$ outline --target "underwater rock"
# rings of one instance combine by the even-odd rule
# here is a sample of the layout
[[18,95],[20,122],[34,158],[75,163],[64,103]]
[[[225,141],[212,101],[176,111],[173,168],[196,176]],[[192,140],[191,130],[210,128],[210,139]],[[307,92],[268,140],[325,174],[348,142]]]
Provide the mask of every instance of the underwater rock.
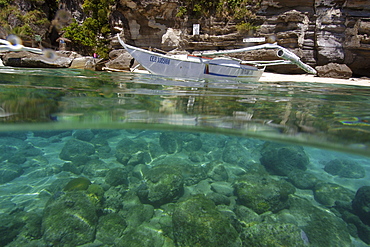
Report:
[[320,181],[317,177],[310,173],[305,172],[301,170],[296,170],[289,173],[288,176],[289,181],[297,188],[302,189],[313,189],[318,182],[320,182]]
[[75,132],[71,135],[75,138],[79,140],[89,142],[94,138],[94,134],[91,130],[87,129],[83,129],[85,130],[79,130],[73,131]]
[[309,163],[309,158],[305,152],[302,146],[287,145],[283,144],[270,142],[266,142],[263,146],[261,152],[261,156],[260,160],[261,164],[265,166],[268,171],[274,174],[283,176],[287,176],[291,172],[298,169],[304,171],[306,170]]
[[159,138],[159,143],[162,148],[168,153],[171,154],[178,152],[180,152],[182,149],[182,141],[179,136],[175,133],[169,132],[162,132]]
[[149,220],[153,217],[154,213],[154,208],[152,205],[146,204],[142,204],[140,200],[133,190],[131,190],[124,195],[122,199],[122,208],[119,212],[124,218],[126,221],[129,229],[135,228],[145,222],[149,222]]
[[228,172],[227,171],[224,165],[225,164],[217,164],[211,163],[212,166],[208,168],[210,168],[207,174],[207,175],[215,181],[227,181],[229,178]]
[[188,159],[195,163],[204,162],[205,160],[205,154],[202,152],[191,152],[192,153],[189,153],[188,157],[190,158]]
[[17,155],[27,157],[42,155],[42,151],[39,149],[30,144],[25,144],[27,145],[24,145],[18,150]]
[[196,184],[203,180],[207,178],[206,170],[207,170],[205,167],[197,165],[193,165],[189,160],[171,155],[166,155],[163,159],[162,157],[159,159],[155,160],[150,164],[153,166],[169,166],[173,169],[180,171],[181,174],[184,180],[184,184],[188,186]]
[[70,172],[76,174],[76,175],[80,175],[81,173],[81,169],[80,169],[74,164],[70,162],[65,162],[62,167],[62,171]]
[[295,193],[295,188],[289,183],[283,180],[275,180],[269,177],[265,177],[252,175],[246,175],[241,178],[234,184],[235,192],[240,203],[241,204],[250,208],[257,213],[260,214],[264,213],[268,211],[277,212],[285,208],[289,208],[288,198],[289,194]]
[[70,139],[65,143],[59,156],[62,160],[71,161],[77,165],[81,165],[84,164],[90,160],[90,156],[94,154],[95,150],[94,146],[90,143],[79,140],[74,139]]
[[154,227],[149,224],[143,224],[135,228],[129,229],[124,233],[123,237],[119,239],[115,242],[115,246],[139,247],[149,247],[158,246],[175,247],[175,246],[172,240],[165,236],[163,234],[161,230]]
[[370,244],[370,226],[363,223],[363,221],[356,215],[354,213],[353,207],[351,203],[339,203],[337,202],[334,208],[340,213],[343,220],[348,223],[349,232],[353,237],[358,238],[358,237],[367,244]]
[[148,163],[152,160],[151,159],[148,149],[148,144],[145,140],[139,139],[135,139],[135,141],[132,140],[128,138],[125,138],[118,142],[118,143],[116,147],[116,155],[117,161],[124,165],[136,165],[142,163]]
[[151,204],[157,207],[162,206],[160,205],[174,201],[181,196],[183,192],[183,188],[184,180],[180,170],[174,168],[169,165],[159,165],[147,170],[146,170],[144,174],[145,182],[140,185],[138,189],[137,194],[142,202]]
[[355,214],[358,215],[362,222],[370,226],[370,186],[363,186],[357,190],[354,200],[352,202],[352,206]]
[[100,158],[110,158],[111,156],[110,151],[111,153],[111,148],[109,145],[108,141],[103,137],[96,137],[91,140],[90,143],[92,143],[95,147],[96,152]]
[[[18,230],[20,230],[16,238],[12,242],[7,245],[7,247],[30,246],[30,247],[34,246],[41,247],[45,245],[40,239],[42,237],[41,232],[41,225],[42,219],[41,215],[35,213],[22,211],[19,211],[11,214],[14,218],[13,219],[14,222],[10,224],[5,221],[5,225],[6,225],[5,229],[10,230],[6,227],[12,226],[12,228],[15,224],[19,224],[20,220],[22,222],[21,225],[24,226]],[[0,235],[6,238],[12,237],[12,232],[8,232],[3,235],[3,232],[0,230]],[[0,236],[0,246],[4,246],[5,242],[4,243]],[[3,229],[4,226],[0,225],[0,229],[5,230]],[[3,218],[0,218],[0,221],[3,222]],[[5,235],[9,233],[9,236]]]
[[0,184],[3,184],[9,182],[18,177],[22,175],[24,171],[22,167],[19,165],[6,162],[5,164],[4,162],[0,164]]
[[105,182],[110,185],[112,186],[116,186],[121,185],[128,184],[128,173],[125,169],[121,168],[113,168],[108,171],[105,177]]
[[267,246],[273,246],[296,247],[302,247],[310,245],[305,238],[302,238],[302,230],[297,227],[296,225],[287,223],[257,223],[246,226],[240,236],[244,246],[254,246],[258,247]]
[[1,215],[0,213],[0,246],[4,246],[13,241],[16,237],[21,231],[26,222],[22,220],[23,219],[14,214],[10,215],[2,213]]
[[96,226],[98,219],[95,206],[87,194],[83,191],[69,191],[56,198],[51,198],[45,206],[42,224],[43,240],[49,244],[67,247],[72,246],[77,246],[94,241]]
[[202,147],[202,141],[199,136],[198,134],[184,134],[183,136],[182,134],[183,147],[186,151],[190,152],[194,152],[199,151]]
[[215,182],[211,183],[211,189],[216,192],[226,196],[232,196],[233,194],[234,189],[230,183],[222,181],[218,182]]
[[210,192],[212,193],[207,194],[207,198],[211,199],[215,204],[216,205],[229,205],[231,202],[230,198],[226,196],[215,192]]
[[105,177],[108,172],[110,169],[110,165],[99,159],[91,159],[84,164],[85,165],[79,166],[82,168],[82,172],[86,175],[90,177]]
[[[284,217],[279,217],[279,215],[286,212],[280,211],[275,217],[274,222],[277,221],[281,223],[291,223],[295,224],[303,230],[309,241],[309,246],[352,246],[350,235],[348,231],[347,224],[339,217],[328,210],[317,207],[313,205],[306,199],[298,197],[292,197],[290,201],[290,207],[288,211],[293,218],[293,221]],[[264,220],[268,222],[268,219]]]
[[335,159],[330,161],[325,165],[324,170],[330,174],[333,175],[338,175],[339,177],[348,178],[361,178],[365,177],[365,169],[360,165],[354,161],[352,160],[348,160],[344,159],[340,160],[339,159]]
[[334,206],[336,201],[338,201],[351,202],[355,196],[354,192],[341,186],[337,184],[321,182],[315,185],[313,192],[314,192],[314,199],[318,202],[326,206]]
[[196,246],[209,247],[220,246],[230,247],[243,246],[237,232],[226,217],[221,214],[217,209],[214,203],[203,195],[195,195],[185,201],[178,203],[172,215],[173,227],[175,243],[179,246]]
[[225,162],[232,164],[238,165],[242,165],[248,161],[250,156],[248,150],[238,142],[236,141],[229,141],[231,142],[227,142],[225,148],[223,149],[222,156],[222,160]]
[[103,211],[107,213],[117,212],[122,208],[122,204],[123,200],[122,198],[123,196],[118,189],[114,187],[110,187],[104,194],[103,207]]
[[125,220],[119,214],[115,213],[109,213],[109,214],[99,217],[99,219],[96,230],[96,240],[98,240],[106,244],[110,245],[114,244],[115,239],[117,239],[123,236],[123,233],[127,226],[127,224]]
[[262,217],[251,209],[245,206],[241,205],[236,205],[235,210],[234,210],[240,222],[244,222],[250,224],[253,222],[253,224],[257,223],[262,221]]
[[14,155],[18,150],[17,148],[7,145],[0,145],[0,162],[5,161],[13,157],[14,157]]

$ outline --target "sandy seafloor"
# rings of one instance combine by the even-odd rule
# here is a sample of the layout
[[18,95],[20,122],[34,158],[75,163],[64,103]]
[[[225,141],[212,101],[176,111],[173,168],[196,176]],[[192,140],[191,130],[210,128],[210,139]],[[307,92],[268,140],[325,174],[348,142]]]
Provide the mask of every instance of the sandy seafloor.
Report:
[[[95,177],[90,174],[75,174],[69,171],[63,171],[62,166],[68,161],[62,160],[59,156],[67,140],[76,139],[71,135],[59,138],[54,137],[50,138],[39,137],[33,136],[33,132],[28,132],[25,142],[42,151],[42,155],[27,157],[27,161],[23,165],[23,174],[16,178],[6,183],[0,185],[0,214],[9,215],[17,208],[26,212],[35,212],[41,216],[47,202],[55,194],[52,190],[60,179],[62,185],[67,180],[83,176],[91,180],[91,182],[102,185],[105,178],[100,176]],[[370,186],[370,158],[320,149],[311,147],[304,147],[305,152],[309,158],[309,163],[306,172],[311,173],[319,179],[328,183],[334,183],[342,186],[354,192],[362,186]],[[144,140],[148,143],[156,143],[158,146],[158,139],[162,132],[148,131],[137,131],[115,130],[113,136],[106,139],[112,151],[101,156],[98,154],[99,159],[108,165],[102,170],[107,169],[124,167],[124,165],[118,162],[115,156],[116,151],[115,147],[123,138],[128,138],[134,141],[139,139]],[[366,177],[358,179],[342,178],[329,174],[323,170],[325,163],[334,159],[350,159],[361,165],[366,170]],[[260,163],[260,149],[265,142],[260,140],[217,135],[213,137],[209,134],[202,134],[203,148],[207,140],[212,138],[222,140],[226,142],[232,142],[239,143],[244,149],[247,158],[246,163]],[[194,166],[201,167],[212,161],[212,157],[217,157],[217,154],[209,155],[212,151],[198,150],[197,153],[208,157],[199,162],[189,161],[191,152],[183,149],[171,154],[162,151],[161,153],[155,160],[159,160],[166,157],[174,157],[182,159]],[[327,207],[322,205],[314,199],[312,190],[297,188],[294,194],[299,197],[305,198],[314,205],[325,210],[330,211]],[[240,165],[230,164],[221,160],[217,160],[224,165],[229,174],[232,174],[234,170],[245,170],[237,173],[241,176],[249,171]],[[183,197],[190,194],[202,193],[207,194],[206,188],[200,189],[196,185],[185,186],[185,191]],[[352,237],[352,243],[356,246],[368,246],[360,240]],[[138,181],[128,184],[128,190],[138,188]],[[197,184],[215,182],[210,176],[201,181]],[[286,177],[282,176],[270,175],[275,179],[286,179]],[[234,172],[234,178],[229,177],[228,181],[231,184],[236,181]],[[225,147],[223,148],[216,148],[215,152],[223,152]],[[151,167],[154,160],[145,165]],[[189,134],[194,137],[200,134]],[[2,138],[0,138],[0,147],[2,144]],[[106,183],[103,187],[107,189]],[[181,200],[181,198],[173,201]]]

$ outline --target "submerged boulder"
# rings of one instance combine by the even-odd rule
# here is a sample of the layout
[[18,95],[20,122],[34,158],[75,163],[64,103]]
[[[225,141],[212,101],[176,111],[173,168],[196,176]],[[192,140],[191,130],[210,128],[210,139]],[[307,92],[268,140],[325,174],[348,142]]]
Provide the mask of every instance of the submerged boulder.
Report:
[[46,205],[44,210],[44,214],[42,222],[42,226],[43,238],[46,243],[59,246],[76,246],[91,242],[94,240],[95,236],[96,226],[98,219],[96,212],[96,209],[90,197],[83,191],[69,191],[63,194],[59,194],[59,197],[51,198]]
[[221,247],[232,247],[243,246],[237,232],[228,219],[218,211],[214,203],[203,195],[195,195],[185,201],[178,203],[172,215],[174,240],[177,246],[193,246],[212,247],[216,246]]
[[305,237],[305,233],[294,224],[284,223],[258,223],[245,228],[241,235],[244,246],[274,246],[297,247],[303,247],[309,245],[309,240]]
[[75,139],[71,139],[67,141],[62,149],[61,153],[59,155],[60,158],[64,160],[71,161],[79,165],[83,164],[90,160],[90,156],[94,154],[95,150],[94,146],[90,143],[83,141]]
[[116,213],[110,213],[108,214],[100,217],[98,222],[96,235],[96,239],[106,244],[113,244],[115,239],[119,238],[119,237],[123,236],[123,233],[127,226],[127,224],[123,217]]
[[352,202],[352,206],[355,214],[358,215],[362,222],[370,226],[370,186],[364,186],[357,190],[354,200]]
[[116,155],[117,161],[125,165],[132,165],[134,166],[141,163],[147,163],[151,161],[151,157],[148,150],[148,144],[145,140],[141,139],[137,139],[134,141],[128,138],[124,138],[120,141],[119,141],[116,147]]
[[274,174],[283,176],[287,176],[289,173],[298,169],[299,170],[305,171],[309,163],[309,158],[305,152],[302,146],[290,145],[286,145],[278,143],[266,142],[263,147],[261,151],[261,156],[260,160],[261,164],[265,166],[268,171]]
[[172,154],[178,152],[180,152],[182,149],[182,141],[178,135],[179,134],[168,132],[164,132],[160,134],[159,141],[160,145],[167,153]]
[[288,198],[289,194],[293,194],[295,192],[295,188],[289,183],[283,180],[275,180],[269,177],[265,177],[250,175],[246,175],[241,178],[234,184],[235,192],[240,203],[241,204],[250,208],[257,213],[260,214],[264,213],[268,211],[277,212],[289,206],[288,202]]
[[348,160],[344,159],[340,160],[341,159],[330,160],[325,166],[324,169],[327,172],[332,175],[336,175],[340,177],[347,178],[361,178],[365,177],[365,169],[360,165],[354,161],[352,160]]
[[314,197],[316,201],[326,206],[334,206],[337,201],[348,202],[348,203],[352,201],[355,195],[356,194],[352,191],[337,184],[321,182],[315,185],[313,192],[314,192]]
[[183,192],[183,188],[184,180],[180,170],[175,169],[168,165],[160,165],[145,171],[144,176],[146,182],[145,182],[139,186],[137,194],[142,202],[151,204],[154,206],[160,206],[166,203],[172,202],[181,196]]

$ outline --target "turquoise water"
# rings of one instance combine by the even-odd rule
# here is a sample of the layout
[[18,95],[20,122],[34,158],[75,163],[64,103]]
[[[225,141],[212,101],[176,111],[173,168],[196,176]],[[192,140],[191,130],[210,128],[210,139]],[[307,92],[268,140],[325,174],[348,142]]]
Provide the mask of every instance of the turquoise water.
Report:
[[369,152],[370,128],[370,88],[366,87],[303,83],[247,83],[174,80],[147,75],[126,73],[109,73],[75,70],[20,69],[3,67],[0,71],[0,175],[0,246],[336,246],[367,246],[370,242],[370,232],[368,207],[370,166]]

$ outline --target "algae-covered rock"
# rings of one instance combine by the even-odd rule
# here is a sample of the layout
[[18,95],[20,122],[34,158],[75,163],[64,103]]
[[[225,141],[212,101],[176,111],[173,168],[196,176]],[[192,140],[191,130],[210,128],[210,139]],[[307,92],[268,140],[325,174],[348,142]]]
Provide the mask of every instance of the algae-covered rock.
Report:
[[299,146],[291,145],[287,145],[278,143],[266,142],[263,147],[261,151],[261,156],[260,160],[261,164],[265,166],[268,171],[274,174],[284,176],[288,175],[289,173],[298,169],[304,171],[306,170],[309,163],[309,158],[304,151],[303,147]]
[[212,247],[216,246],[221,247],[232,247],[241,246],[241,242],[237,232],[228,219],[218,211],[214,203],[203,195],[195,195],[184,201],[177,204],[172,216],[174,236],[177,246],[190,247],[197,246],[208,247]]
[[123,185],[128,183],[128,173],[125,169],[121,168],[113,168],[108,171],[105,177],[105,182],[110,185],[113,186]]
[[178,152],[180,152],[182,149],[182,140],[181,140],[179,135],[175,133],[169,132],[164,132],[160,134],[159,141],[160,145],[167,153],[172,154]]
[[118,143],[116,147],[116,155],[117,161],[125,165],[136,165],[142,163],[147,163],[151,161],[151,158],[148,149],[148,144],[145,140],[141,139],[135,139],[135,141],[132,140],[128,138],[125,138],[118,142]]
[[225,147],[223,150],[222,157],[223,161],[232,164],[242,164],[246,163],[249,159],[249,153],[247,149],[238,142],[236,141],[229,141],[231,142],[227,142]]
[[241,234],[241,238],[243,242],[243,246],[263,247],[268,246],[273,246],[296,247],[303,247],[309,245],[308,241],[303,237],[305,233],[294,224],[282,223],[257,223],[244,228],[243,232]]
[[[347,224],[339,217],[328,210],[314,206],[309,200],[297,197],[292,197],[290,201],[290,207],[288,211],[293,218],[293,220],[289,219],[286,217],[278,217],[278,223],[285,223],[292,222],[303,230],[309,242],[309,246],[352,246],[350,235],[348,231]],[[283,214],[282,210],[278,215]]]
[[352,160],[340,159],[336,159],[330,161],[325,165],[324,170],[330,174],[332,175],[336,175],[340,177],[347,178],[361,178],[365,177],[365,169],[360,165],[356,162]]
[[238,180],[234,185],[236,195],[237,195],[239,203],[250,208],[259,214],[269,211],[276,212],[289,206],[288,202],[288,198],[289,194],[293,194],[295,192],[295,188],[290,184],[283,180],[275,180],[269,177],[256,176],[252,175],[246,175]]
[[314,197],[316,201],[326,206],[334,206],[337,200],[338,201],[351,202],[355,196],[355,193],[352,191],[337,184],[331,183],[326,183],[322,182],[315,185],[313,192],[314,192]]
[[75,138],[79,140],[89,142],[94,138],[94,134],[91,130],[87,129],[80,129],[82,130],[77,130],[71,135]]
[[207,168],[209,169],[208,174],[207,172],[208,177],[212,178],[215,181],[228,181],[229,177],[227,170],[225,167],[225,165],[223,163],[219,164],[217,162],[213,162],[209,164]]
[[186,151],[191,152],[195,152],[201,149],[202,147],[202,141],[200,136],[198,135],[200,134],[191,134],[190,133],[182,135],[183,147]]
[[130,192],[126,193],[122,199],[123,204],[122,205],[122,210],[119,211],[119,214],[123,216],[127,222],[128,228],[135,228],[142,224],[142,223],[147,222],[153,217],[154,213],[154,208],[152,205],[146,204],[141,203],[139,198],[137,197],[133,191],[128,191]]
[[51,245],[64,246],[77,246],[94,241],[96,226],[98,219],[95,206],[88,196],[84,191],[69,191],[57,197],[54,197],[49,200],[45,207],[42,223],[43,240]]
[[314,175],[298,169],[294,171],[293,171],[288,174],[289,181],[296,187],[300,189],[313,189],[318,182],[320,182],[320,180]]
[[102,160],[98,159],[90,159],[82,166],[80,166],[82,172],[86,175],[90,177],[105,177],[106,175],[109,171],[111,167],[110,165],[106,163]]
[[2,213],[1,215],[0,213],[0,246],[4,246],[12,241],[21,231],[23,227],[26,223],[19,217],[16,216],[18,215],[10,215]]
[[359,216],[362,221],[369,226],[370,226],[370,186],[361,186],[363,187],[359,188],[352,203],[352,206],[355,214]]
[[143,224],[135,228],[133,228],[126,231],[121,239],[119,239],[115,242],[115,246],[132,247],[151,247],[158,246],[171,247],[175,247],[173,240],[163,235],[162,231],[148,224]]
[[71,161],[79,165],[85,164],[86,162],[90,160],[90,156],[95,153],[95,148],[93,147],[95,146],[90,143],[84,141],[73,139],[69,139],[65,144],[59,156],[60,158],[64,160]]
[[184,180],[180,170],[174,168],[169,165],[159,165],[145,171],[144,176],[145,180],[138,189],[138,195],[140,199],[143,203],[148,203],[158,207],[166,203],[172,202],[181,196],[183,192],[183,188]]
[[[14,247],[23,246],[31,247],[35,246],[39,247],[46,246],[41,240],[40,242],[41,234],[41,224],[42,216],[38,214],[31,212],[19,211],[14,212],[9,215],[0,215],[0,246]],[[7,244],[7,240],[8,241],[16,237],[11,243]],[[19,226],[19,229],[15,228],[15,226]]]
[[123,236],[123,233],[127,226],[126,222],[119,214],[115,213],[111,213],[100,217],[99,220],[97,227],[96,235],[96,239],[106,244],[113,244],[115,240],[115,239],[119,238]]

